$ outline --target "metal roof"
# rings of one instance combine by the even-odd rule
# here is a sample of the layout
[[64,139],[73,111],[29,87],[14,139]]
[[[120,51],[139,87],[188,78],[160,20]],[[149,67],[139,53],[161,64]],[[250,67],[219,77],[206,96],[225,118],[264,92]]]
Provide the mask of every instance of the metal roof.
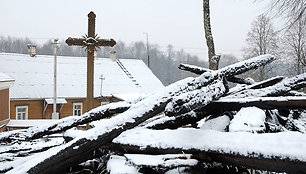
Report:
[[[54,57],[39,55],[34,58],[24,54],[0,53],[0,71],[16,79],[15,82],[10,89],[10,97],[13,99],[26,99],[53,98],[53,69]],[[160,81],[145,64],[143,61],[136,59],[120,59],[121,62],[133,77],[131,80],[117,63],[108,58],[101,58],[95,60],[94,93],[94,97],[105,96],[109,96],[121,94],[149,94],[164,87]],[[86,98],[86,57],[74,57],[58,56],[57,71],[57,82],[58,86],[57,91],[57,96],[60,98]],[[103,75],[104,79],[101,86],[101,75]],[[140,85],[135,85],[134,79]]]
[[0,82],[3,82],[14,81],[14,78],[13,78],[2,72],[0,72]]

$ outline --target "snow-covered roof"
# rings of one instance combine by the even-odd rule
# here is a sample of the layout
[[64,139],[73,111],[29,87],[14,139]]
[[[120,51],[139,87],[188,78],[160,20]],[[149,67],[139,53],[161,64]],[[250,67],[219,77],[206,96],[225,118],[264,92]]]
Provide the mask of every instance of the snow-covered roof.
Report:
[[0,82],[14,81],[14,78],[13,78],[2,72],[0,72]]
[[[13,99],[30,98],[34,99],[41,98],[53,98],[53,69],[54,57],[52,56],[39,55],[33,58],[28,55],[7,53],[0,53],[0,70],[11,77],[15,78],[15,84],[11,87],[10,96]],[[120,59],[121,62],[134,79],[129,78],[119,65],[114,61],[108,58],[99,58],[95,63],[94,90],[94,96],[96,97],[101,96],[101,74],[105,78],[102,83],[102,95],[107,96],[127,94],[149,94],[164,87],[160,81],[144,63],[143,61],[136,59]],[[61,98],[86,98],[86,57],[74,57],[58,56],[57,71],[57,83],[58,87],[57,92],[57,96]],[[140,85],[136,85],[137,82]]]

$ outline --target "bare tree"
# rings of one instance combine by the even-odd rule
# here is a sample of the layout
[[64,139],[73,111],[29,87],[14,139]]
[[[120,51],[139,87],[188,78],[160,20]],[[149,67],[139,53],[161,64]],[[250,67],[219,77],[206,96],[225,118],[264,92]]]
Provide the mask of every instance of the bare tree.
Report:
[[[245,60],[251,57],[257,56],[265,54],[270,54],[270,53],[275,55],[278,47],[277,44],[278,39],[277,34],[269,18],[262,14],[257,17],[257,18],[252,24],[250,31],[248,32],[246,41],[248,46],[247,47],[243,49],[244,56]],[[270,70],[265,68],[267,67],[261,67],[259,70],[259,80],[261,81],[267,78],[265,73]]]
[[218,69],[219,59],[220,61],[220,56],[215,55],[215,51],[214,42],[211,29],[210,18],[210,13],[209,0],[203,0],[203,13],[204,23],[204,27],[206,42],[208,49],[208,55],[209,65],[209,69],[216,70]]
[[287,31],[285,35],[284,41],[288,50],[288,57],[293,58],[295,61],[297,74],[303,73],[304,69],[304,66],[306,66],[306,16],[304,15],[297,21],[292,21],[292,25],[291,26]]
[[290,26],[294,23],[301,19],[303,15],[305,15],[306,4],[306,0],[273,0],[272,2],[271,0],[269,7],[269,11],[275,15],[273,16],[282,16],[286,18],[287,18],[288,21],[292,21]]

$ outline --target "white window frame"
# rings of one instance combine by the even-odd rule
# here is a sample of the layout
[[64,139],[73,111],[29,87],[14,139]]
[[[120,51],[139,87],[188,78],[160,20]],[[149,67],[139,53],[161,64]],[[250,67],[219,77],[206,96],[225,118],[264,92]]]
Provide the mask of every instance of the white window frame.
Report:
[[[81,111],[83,110],[82,107],[82,103],[80,102],[76,102],[78,103],[73,103],[73,116],[78,116],[82,115],[83,112]],[[75,115],[75,110],[80,110],[80,115]],[[80,109],[75,109],[75,105],[76,106],[79,105],[81,106]]]
[[[28,106],[24,105],[25,106],[16,106],[16,120],[28,120]],[[18,114],[21,113],[21,114],[24,113],[24,112],[19,112],[18,109],[25,109],[25,115],[25,119],[20,118],[22,119],[20,119],[18,118]]]

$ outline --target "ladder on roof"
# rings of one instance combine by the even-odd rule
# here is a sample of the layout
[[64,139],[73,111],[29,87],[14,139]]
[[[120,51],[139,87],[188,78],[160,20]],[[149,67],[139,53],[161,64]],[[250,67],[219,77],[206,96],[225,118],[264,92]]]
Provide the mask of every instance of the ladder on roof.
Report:
[[136,80],[129,72],[122,63],[119,59],[116,59],[116,61],[119,66],[125,73],[128,77],[133,82],[136,87],[142,87],[140,85]]

